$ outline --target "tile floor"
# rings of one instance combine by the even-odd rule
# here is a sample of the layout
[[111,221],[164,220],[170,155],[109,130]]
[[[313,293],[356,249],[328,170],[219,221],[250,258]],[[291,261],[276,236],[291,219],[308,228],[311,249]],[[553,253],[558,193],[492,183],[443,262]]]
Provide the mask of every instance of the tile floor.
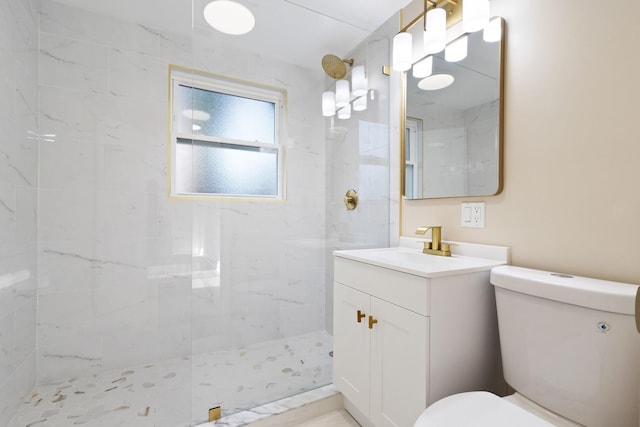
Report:
[[334,384],[325,386],[253,408],[251,410],[239,412],[211,423],[205,423],[197,427],[238,427],[242,426],[259,427],[296,427],[300,424],[329,413],[344,408],[343,396],[338,392]]
[[298,427],[360,427],[360,425],[343,409],[334,411],[300,424],[299,423]]
[[332,377],[331,338],[324,330],[300,336],[184,358],[105,372],[99,375],[83,378],[73,378],[63,383],[38,386],[25,400],[9,427],[67,427],[79,425],[94,427],[188,427],[206,422],[209,407],[222,405],[224,417],[285,396],[290,396],[331,383]]

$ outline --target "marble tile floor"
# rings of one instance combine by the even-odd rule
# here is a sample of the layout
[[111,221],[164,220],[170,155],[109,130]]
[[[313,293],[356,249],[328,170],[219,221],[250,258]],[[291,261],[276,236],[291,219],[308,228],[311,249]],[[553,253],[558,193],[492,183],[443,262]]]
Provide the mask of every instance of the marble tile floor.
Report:
[[92,427],[188,427],[206,423],[209,408],[220,405],[224,419],[236,413],[253,408],[284,396],[291,396],[332,383],[331,336],[324,331],[317,331],[308,334],[210,353],[110,371],[89,377],[73,378],[58,384],[40,385],[27,397],[8,427],[66,427],[80,425]]

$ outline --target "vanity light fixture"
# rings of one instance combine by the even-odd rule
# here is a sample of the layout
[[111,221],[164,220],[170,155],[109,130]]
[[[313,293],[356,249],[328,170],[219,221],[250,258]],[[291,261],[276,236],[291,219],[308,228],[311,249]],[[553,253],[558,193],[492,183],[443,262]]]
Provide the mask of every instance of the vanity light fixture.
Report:
[[368,88],[368,84],[367,79],[365,73],[365,69],[364,65],[358,65],[353,68],[351,78],[351,84],[352,92],[353,96],[357,97],[361,97],[367,94]]
[[442,51],[446,45],[446,12],[444,9],[435,7],[426,13],[425,17],[424,38],[424,52],[427,54],[434,54]]
[[462,5],[463,11],[463,30],[468,33],[476,32],[483,29],[489,23],[490,13],[490,7],[489,0],[464,0]]
[[237,2],[229,0],[214,0],[205,6],[204,11],[204,18],[209,25],[220,32],[231,35],[241,35],[249,32],[255,27],[255,18],[252,12],[245,6]]
[[432,74],[433,70],[433,56],[430,55],[425,58],[417,62],[413,67],[412,71],[415,78],[423,78],[428,76]]
[[412,62],[412,35],[407,32],[399,32],[393,39],[392,68],[397,71],[405,71],[411,68]]
[[445,60],[448,62],[457,62],[462,60],[467,57],[468,43],[468,39],[467,35],[463,35],[446,46],[445,53]]
[[347,105],[339,110],[338,111],[338,118],[341,119],[349,119],[351,116],[351,104],[347,104]]
[[365,95],[357,98],[353,101],[352,106],[353,110],[356,111],[362,111],[366,110],[367,106],[367,97],[365,92]]
[[326,91],[322,93],[322,113],[324,117],[332,117],[337,114],[339,119],[350,119],[352,111],[363,111],[367,109],[367,98],[370,94],[373,101],[373,91],[368,89],[368,81],[364,64],[353,67],[351,74],[351,88],[349,80],[343,78],[347,73],[345,63],[353,66],[353,59],[348,60],[344,60],[334,55],[324,55],[322,62],[322,66],[327,75],[337,80],[335,84],[335,91]]
[[350,92],[349,81],[343,79],[336,82],[336,108],[342,108],[348,105],[350,100]]
[[[427,90],[435,90],[429,79],[432,72],[432,63],[428,65],[427,61],[432,60],[431,55],[445,50],[445,59],[449,62],[455,62],[463,60],[467,55],[468,42],[467,35],[472,32],[483,30],[483,39],[487,42],[495,42],[501,40],[502,34],[501,21],[499,17],[490,19],[490,7],[489,0],[424,0],[424,8],[422,12],[400,30],[393,40],[393,69],[397,71],[407,71],[413,67],[413,75],[417,78],[422,78],[420,88]],[[420,57],[427,54],[427,57],[411,65],[405,64],[413,54],[412,47],[412,37],[408,30],[422,18],[424,21],[424,42],[423,51]],[[459,21],[454,21],[462,8],[462,19],[463,35],[447,44],[446,40],[447,26],[447,17],[451,18],[451,25]],[[450,80],[443,88],[453,83],[453,76]],[[401,11],[401,23],[403,16]]]
[[[411,69],[413,61],[413,39],[411,33],[406,31],[422,18],[424,22],[423,45],[424,52],[428,54],[441,52],[445,48],[446,44],[447,10],[438,7],[445,4],[458,5],[458,0],[424,0],[424,5],[423,12],[401,29],[399,33],[394,36],[392,50],[392,68],[397,71],[405,71]],[[401,8],[401,22],[403,15],[403,11]]]
[[327,117],[331,117],[335,115],[336,111],[336,105],[335,92],[331,91],[325,91],[322,95],[322,106],[323,116]]
[[496,17],[495,16],[483,30],[483,40],[486,42],[497,42],[501,40],[502,36],[502,29],[501,22],[500,18]]

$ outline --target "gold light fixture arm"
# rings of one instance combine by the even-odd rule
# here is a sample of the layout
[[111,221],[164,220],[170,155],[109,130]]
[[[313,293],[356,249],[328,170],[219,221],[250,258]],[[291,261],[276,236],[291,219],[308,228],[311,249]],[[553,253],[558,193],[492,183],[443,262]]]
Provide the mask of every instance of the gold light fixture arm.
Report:
[[426,30],[426,15],[427,11],[431,8],[440,7],[444,5],[450,5],[455,8],[458,7],[462,0],[424,0],[424,8],[423,12],[418,15],[411,21],[403,27],[401,29],[399,32],[405,32],[416,24],[420,19],[424,19],[424,30]]

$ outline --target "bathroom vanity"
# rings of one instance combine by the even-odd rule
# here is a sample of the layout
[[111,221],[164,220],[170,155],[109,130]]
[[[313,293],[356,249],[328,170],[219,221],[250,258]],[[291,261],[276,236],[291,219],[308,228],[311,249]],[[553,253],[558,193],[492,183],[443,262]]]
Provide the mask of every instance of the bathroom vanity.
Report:
[[423,254],[418,249],[422,240],[401,237],[401,247],[395,248],[336,251],[334,257],[334,383],[344,396],[346,409],[364,426],[393,426],[410,427],[423,410],[431,403],[450,394],[474,390],[488,390],[503,395],[505,387],[501,372],[494,292],[489,282],[490,268],[509,262],[509,248],[481,245],[455,244],[451,258]]

